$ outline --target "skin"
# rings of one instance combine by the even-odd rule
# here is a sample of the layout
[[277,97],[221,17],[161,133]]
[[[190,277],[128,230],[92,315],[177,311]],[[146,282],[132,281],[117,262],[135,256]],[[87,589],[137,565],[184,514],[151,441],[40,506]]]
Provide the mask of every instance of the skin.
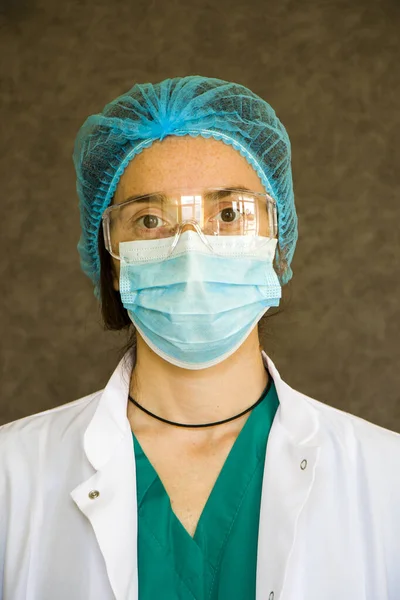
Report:
[[[137,402],[158,416],[180,423],[208,423],[229,418],[251,406],[261,395],[268,382],[268,374],[263,365],[257,325],[235,353],[215,366],[199,370],[190,370],[179,368],[162,359],[148,347],[141,336],[137,333],[137,363],[130,380],[130,392]],[[256,173],[243,157],[230,146],[214,139],[169,136],[160,142],[156,142],[132,160],[120,180],[112,204],[123,202],[131,195],[141,194],[178,187],[232,187],[240,183],[255,192],[265,193],[265,189]],[[164,423],[148,415],[136,407],[132,402],[127,402],[127,417],[135,434],[153,438],[195,452],[202,452],[211,447],[229,445],[238,435],[250,413],[225,424],[203,428],[183,428]],[[119,260],[112,258],[115,271],[113,285],[115,290],[119,290]]]

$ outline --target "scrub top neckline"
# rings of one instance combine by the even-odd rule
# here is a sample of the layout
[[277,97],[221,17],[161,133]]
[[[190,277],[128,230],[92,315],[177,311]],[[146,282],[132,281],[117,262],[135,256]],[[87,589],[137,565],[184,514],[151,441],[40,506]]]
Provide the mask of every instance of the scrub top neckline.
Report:
[[241,580],[252,581],[256,560],[260,502],[267,442],[270,430],[279,402],[272,376],[271,386],[263,399],[250,413],[227,456],[203,509],[192,537],[172,510],[170,499],[159,476],[145,454],[136,437],[132,431],[136,463],[139,545],[139,562],[144,577],[144,571],[150,578],[144,559],[160,566],[160,573],[167,569],[166,577],[176,576],[176,586],[183,590],[184,597],[200,599],[218,597],[221,582],[220,577],[222,572],[226,587],[227,568],[226,560],[233,562],[233,545],[241,539],[241,547],[246,546],[247,565],[245,575],[236,574]]
[[[204,539],[203,533],[205,522],[209,520],[209,509],[216,491],[223,488],[226,473],[228,470],[237,472],[237,466],[235,462],[235,457],[238,456],[241,450],[242,442],[250,429],[265,430],[268,434],[270,427],[267,416],[271,412],[271,408],[275,414],[276,407],[274,401],[268,406],[268,400],[276,396],[276,392],[272,376],[269,373],[269,381],[261,401],[251,412],[239,433],[224,463],[206,502],[197,524],[196,530],[193,537],[189,534],[171,508],[171,511],[177,522],[178,528],[182,528],[185,535],[192,541],[197,543]],[[142,486],[141,492],[138,496],[138,508],[139,510],[150,487],[158,485],[169,500],[169,497],[163,484],[152,464],[146,455],[133,431],[132,436],[134,441],[136,460],[145,459],[148,464],[148,471]],[[265,446],[262,442],[256,445],[256,449],[254,466],[255,468],[261,458],[265,456]],[[247,478],[242,484],[248,485],[251,481]],[[243,492],[242,486],[238,486],[241,490]]]

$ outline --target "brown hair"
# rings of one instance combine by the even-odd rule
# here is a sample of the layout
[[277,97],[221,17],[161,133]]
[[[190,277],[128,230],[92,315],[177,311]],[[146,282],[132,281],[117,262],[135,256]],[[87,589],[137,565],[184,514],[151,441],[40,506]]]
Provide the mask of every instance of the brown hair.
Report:
[[[100,262],[100,284],[101,312],[105,330],[122,330],[126,329],[128,333],[128,339],[126,344],[121,348],[119,353],[121,358],[127,351],[136,347],[136,330],[128,314],[121,301],[120,293],[113,288],[114,267],[111,257],[105,246],[102,227],[99,227],[98,247]],[[267,349],[267,341],[270,336],[267,325],[270,319],[284,312],[291,298],[291,280],[282,289],[282,296],[279,307],[273,312],[269,312],[261,318],[258,324],[258,330],[261,347],[265,350]],[[283,265],[281,264],[276,267],[278,275],[283,270]]]

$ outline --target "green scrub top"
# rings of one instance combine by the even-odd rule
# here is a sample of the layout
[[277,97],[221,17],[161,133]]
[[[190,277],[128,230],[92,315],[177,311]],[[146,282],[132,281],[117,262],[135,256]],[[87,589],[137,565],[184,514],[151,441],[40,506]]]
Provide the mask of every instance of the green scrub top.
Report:
[[198,522],[194,537],[190,536],[172,510],[169,497],[157,473],[143,451],[136,437],[132,432],[136,464],[138,515],[138,574],[139,600],[250,600],[255,598],[258,534],[263,474],[268,436],[279,402],[272,376],[262,402],[253,409],[234,443],[212,490]]

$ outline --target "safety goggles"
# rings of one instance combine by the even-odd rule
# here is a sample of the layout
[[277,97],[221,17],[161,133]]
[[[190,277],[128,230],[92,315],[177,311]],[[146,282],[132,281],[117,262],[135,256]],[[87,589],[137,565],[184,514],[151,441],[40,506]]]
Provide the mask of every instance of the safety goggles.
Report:
[[214,254],[216,246],[209,241],[216,238],[229,238],[230,247],[235,238],[240,246],[243,236],[247,239],[246,247],[251,248],[251,239],[272,239],[277,237],[277,218],[276,201],[268,194],[255,192],[242,188],[210,188],[199,190],[176,188],[167,192],[159,192],[133,197],[121,203],[109,206],[102,215],[103,232],[106,248],[113,257],[120,260],[120,242],[147,242],[151,240],[163,240],[169,256],[173,251],[183,230],[193,228]]

